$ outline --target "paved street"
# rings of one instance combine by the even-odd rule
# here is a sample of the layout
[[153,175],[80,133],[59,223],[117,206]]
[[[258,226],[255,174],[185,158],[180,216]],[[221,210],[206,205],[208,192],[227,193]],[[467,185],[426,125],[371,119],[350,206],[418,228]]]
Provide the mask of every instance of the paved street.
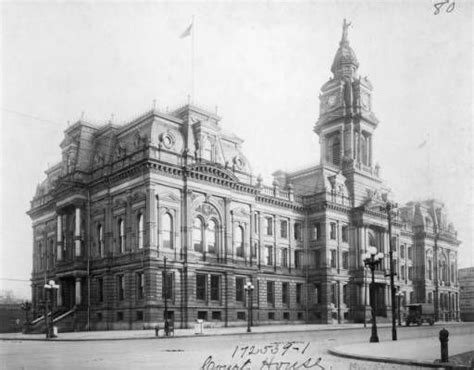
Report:
[[[1,341],[1,368],[12,369],[154,369],[226,369],[230,367],[234,369],[246,368],[251,369],[284,369],[288,368],[339,369],[406,369],[414,367],[361,361],[342,358],[328,354],[326,349],[349,343],[367,342],[371,332],[369,328],[323,331],[278,333],[180,338],[144,339],[109,341],[56,342],[36,341]],[[399,328],[399,340],[419,337],[437,337],[441,326]],[[449,326],[450,337],[472,332],[473,325]],[[391,337],[391,329],[387,327],[379,329],[380,341],[388,341]]]

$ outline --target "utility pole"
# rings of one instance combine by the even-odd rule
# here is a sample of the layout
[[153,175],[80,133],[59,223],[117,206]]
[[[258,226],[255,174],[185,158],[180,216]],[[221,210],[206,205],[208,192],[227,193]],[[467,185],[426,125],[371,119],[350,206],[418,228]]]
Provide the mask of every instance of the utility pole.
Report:
[[386,202],[384,207],[380,208],[387,213],[388,226],[389,242],[389,253],[390,273],[389,271],[390,279],[392,316],[392,340],[397,340],[396,319],[396,288],[394,284],[394,276],[395,274],[393,266],[393,252],[392,229],[392,210],[398,207],[397,203],[392,203],[386,199],[385,202]]

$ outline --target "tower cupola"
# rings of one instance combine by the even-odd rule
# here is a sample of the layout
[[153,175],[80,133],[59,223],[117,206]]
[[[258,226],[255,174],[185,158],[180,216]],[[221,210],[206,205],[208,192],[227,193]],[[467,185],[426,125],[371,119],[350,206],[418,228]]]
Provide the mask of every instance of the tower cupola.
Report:
[[348,29],[351,24],[344,19],[343,23],[343,27],[341,40],[337,51],[332,64],[331,70],[335,78],[341,79],[347,76],[351,78],[355,77],[359,64],[356,56],[352,48],[350,47],[348,37]]

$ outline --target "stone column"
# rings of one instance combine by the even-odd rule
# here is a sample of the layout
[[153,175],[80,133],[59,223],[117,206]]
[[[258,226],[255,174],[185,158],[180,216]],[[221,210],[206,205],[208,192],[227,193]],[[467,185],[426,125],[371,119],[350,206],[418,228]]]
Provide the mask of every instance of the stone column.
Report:
[[57,260],[60,261],[63,259],[63,251],[62,228],[62,217],[59,213],[57,216]]
[[[148,184],[146,203],[146,209],[145,224],[146,222],[145,231],[145,247],[147,246],[151,249],[156,250],[157,246],[157,228],[156,230],[157,222],[157,214],[155,193],[154,189]],[[173,223],[176,225],[176,218]]]
[[81,211],[80,207],[76,206],[75,213],[75,230],[74,234],[75,246],[75,256],[77,257],[81,256]]
[[81,278],[77,277],[75,281],[75,303],[76,305],[80,305],[81,303]]

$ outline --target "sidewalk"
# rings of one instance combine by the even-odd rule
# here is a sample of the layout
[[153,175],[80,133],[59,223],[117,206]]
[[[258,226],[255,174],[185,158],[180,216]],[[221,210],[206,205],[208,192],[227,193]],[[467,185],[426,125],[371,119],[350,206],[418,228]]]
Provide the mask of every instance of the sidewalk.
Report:
[[434,362],[440,359],[440,343],[438,337],[433,337],[410,339],[406,339],[395,341],[387,341],[376,343],[360,343],[340,346],[330,349],[329,353],[339,356],[363,360],[417,366],[436,368],[443,367],[457,369],[466,369],[470,368],[451,361],[455,355],[462,354],[467,352],[474,351],[474,334],[453,336],[449,338],[449,356],[450,362],[442,364]]
[[[196,334],[196,328],[182,329],[175,329],[175,337],[193,337],[204,336],[235,335],[240,334],[245,335],[249,335],[261,333],[279,333],[291,331],[294,332],[342,330],[363,328],[363,324],[347,323],[349,324],[309,324],[287,325],[271,325],[253,326],[251,334],[246,332],[247,326],[231,327],[222,327],[204,328],[202,334]],[[0,334],[0,340],[32,340],[41,341],[45,340],[64,341],[96,341],[146,339],[158,339],[155,335],[155,330],[149,329],[147,330],[124,330],[71,332],[59,333],[57,338],[51,339],[46,339],[44,334],[34,334],[8,333]],[[162,328],[159,333],[159,338],[173,339],[173,336],[164,338]],[[379,327],[390,327],[389,323],[379,324]]]

